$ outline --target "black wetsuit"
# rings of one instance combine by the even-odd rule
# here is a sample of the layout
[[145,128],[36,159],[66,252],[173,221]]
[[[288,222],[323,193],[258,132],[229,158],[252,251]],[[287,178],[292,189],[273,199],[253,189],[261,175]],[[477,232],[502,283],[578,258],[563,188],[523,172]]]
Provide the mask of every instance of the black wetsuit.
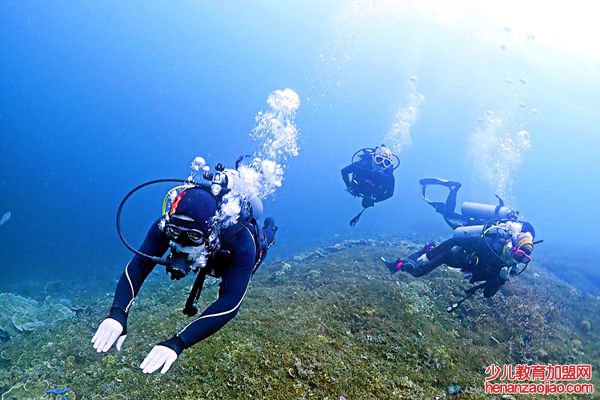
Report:
[[393,168],[389,167],[384,169],[372,166],[370,155],[364,155],[361,159],[345,167],[341,171],[342,177],[347,188],[352,194],[363,197],[362,204],[364,208],[372,207],[374,203],[383,201],[392,197],[395,185],[395,180],[393,174]]
[[[402,270],[416,277],[424,276],[443,264],[460,269],[464,272],[471,273],[470,282],[487,282],[484,288],[484,297],[492,297],[506,280],[499,276],[500,272],[507,264],[499,255],[505,239],[500,238],[495,240],[481,237],[462,237],[449,239],[436,246],[431,246],[411,255],[405,260],[398,260],[395,265],[387,265],[391,272]],[[424,263],[417,262],[417,258],[426,253],[429,261]]]
[[[226,239],[221,238],[221,250],[227,250],[228,256],[221,252],[216,256],[209,259],[209,265],[214,269],[214,274],[222,279],[217,300],[204,310],[204,312],[170,339],[165,341],[160,344],[168,347],[180,354],[183,350],[197,343],[215,333],[237,314],[248,289],[251,277],[265,257],[268,246],[266,242],[256,244],[255,235],[251,226],[245,226]],[[144,281],[157,264],[136,254],[127,265],[117,285],[114,300],[109,316],[121,323],[126,333],[127,328],[127,318],[129,310]],[[169,241],[160,228],[158,219],[151,227],[140,249],[142,253],[158,257],[162,256],[168,249]],[[261,232],[259,237],[267,236]]]

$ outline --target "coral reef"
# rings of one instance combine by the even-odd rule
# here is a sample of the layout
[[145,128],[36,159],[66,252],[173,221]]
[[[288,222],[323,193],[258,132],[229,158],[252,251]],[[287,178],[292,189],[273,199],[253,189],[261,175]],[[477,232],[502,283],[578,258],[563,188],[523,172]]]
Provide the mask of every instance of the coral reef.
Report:
[[[112,294],[100,293],[79,316],[0,343],[0,392],[6,392],[2,399],[38,397],[14,397],[19,393],[37,388],[41,399],[47,388],[70,387],[68,398],[89,399],[310,399],[468,399],[495,398],[483,394],[484,371],[488,364],[585,363],[597,370],[600,365],[599,299],[581,292],[548,276],[535,265],[503,287],[494,298],[473,297],[452,314],[446,313],[446,306],[461,297],[468,284],[453,270],[442,267],[425,277],[417,278],[401,273],[390,275],[380,263],[379,256],[400,257],[418,249],[422,244],[406,241],[351,240],[265,264],[257,273],[239,316],[215,335],[185,352],[166,375],[141,373],[139,365],[153,345],[169,337],[190,321],[180,313],[191,284],[172,283],[156,273],[147,283],[131,312],[128,337],[122,352],[98,355],[89,343],[95,329],[110,307]],[[199,307],[204,307],[215,298],[218,288],[213,282],[203,292]],[[578,398],[561,395],[554,399]]]
[[71,318],[75,315],[75,312],[65,305],[59,302],[55,302],[49,297],[41,304],[35,300],[9,293],[0,293],[0,334],[5,340],[16,336],[23,332],[32,331],[50,324]]

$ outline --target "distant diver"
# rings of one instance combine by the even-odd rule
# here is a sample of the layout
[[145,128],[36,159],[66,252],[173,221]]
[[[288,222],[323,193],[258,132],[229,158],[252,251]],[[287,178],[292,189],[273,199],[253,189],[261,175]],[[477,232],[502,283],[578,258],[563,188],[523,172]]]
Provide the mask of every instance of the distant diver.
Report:
[[[395,179],[393,173],[400,163],[399,158],[395,155],[383,144],[375,148],[363,148],[354,153],[350,164],[343,168],[341,171],[342,178],[346,186],[346,190],[352,195],[356,197],[362,197],[362,205],[363,209],[349,222],[350,226],[355,226],[362,214],[366,209],[374,206],[374,204],[388,199],[392,197],[395,185]],[[394,167],[394,158],[397,164]]]
[[[116,342],[116,348],[119,352],[127,335],[127,321],[130,309],[145,280],[157,264],[166,265],[166,272],[175,280],[181,279],[193,271],[197,276],[183,310],[187,316],[195,316],[198,310],[193,304],[199,297],[206,275],[221,278],[218,299],[205,309],[202,314],[169,339],[155,345],[140,366],[144,373],[151,373],[162,367],[161,373],[165,374],[184,349],[188,348],[214,334],[237,314],[248,289],[250,280],[264,259],[268,250],[274,243],[277,227],[273,218],[266,218],[262,230],[257,221],[262,213],[262,204],[258,198],[244,199],[237,223],[231,226],[219,223],[220,206],[236,178],[238,171],[224,168],[221,163],[215,167],[216,172],[205,171],[204,178],[211,181],[207,184],[171,179],[162,179],[145,183],[131,190],[120,204],[117,216],[117,226],[120,238],[135,254],[126,267],[117,285],[113,303],[107,318],[103,320],[92,339],[93,347],[99,352],[107,352]],[[122,236],[120,228],[120,215],[124,204],[133,193],[143,187],[159,182],[179,182],[183,184],[170,190],[163,203],[163,215],[152,224],[139,251],[131,247]],[[168,251],[168,256],[160,259]]]
[[[404,271],[416,277],[424,276],[443,264],[460,269],[471,284],[479,283],[466,290],[466,297],[448,306],[447,311],[451,312],[480,289],[483,291],[485,297],[491,297],[512,277],[521,274],[529,265],[534,245],[543,241],[534,242],[535,230],[531,224],[520,219],[518,212],[505,206],[503,201],[498,195],[499,205],[466,202],[462,204],[461,214],[455,213],[456,195],[462,184],[456,182],[433,178],[421,179],[423,198],[439,212],[454,230],[454,236],[438,245],[430,243],[406,258],[391,261],[381,258],[390,272]],[[427,185],[445,185],[450,191],[445,203],[432,201],[426,197]]]

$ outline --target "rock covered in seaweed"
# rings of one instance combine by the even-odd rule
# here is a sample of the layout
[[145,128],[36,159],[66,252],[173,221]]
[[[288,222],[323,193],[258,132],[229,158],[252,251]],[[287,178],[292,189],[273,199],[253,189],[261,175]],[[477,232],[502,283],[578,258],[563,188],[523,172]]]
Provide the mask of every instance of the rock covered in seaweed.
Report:
[[[447,304],[463,296],[468,284],[454,270],[441,266],[426,277],[416,278],[404,273],[391,274],[381,263],[380,256],[403,257],[421,248],[424,243],[402,239],[397,241],[371,240],[342,242],[277,261],[268,260],[255,276],[241,312],[235,321],[201,344],[187,350],[168,375],[169,384],[161,377],[141,374],[138,367],[147,347],[189,322],[181,317],[181,302],[188,294],[189,286],[176,285],[160,279],[150,280],[136,306],[130,323],[135,334],[123,352],[99,356],[89,345],[89,336],[81,334],[82,328],[95,326],[110,305],[111,295],[85,293],[103,307],[91,307],[92,312],[80,312],[78,320],[62,323],[59,329],[40,329],[0,345],[0,389],[9,395],[23,395],[23,383],[47,382],[50,387],[72,387],[86,398],[117,399],[126,395],[133,399],[198,398],[208,399],[243,398],[283,400],[302,398],[365,400],[392,399],[452,399],[472,400],[484,398],[485,367],[491,363],[531,364],[583,363],[597,365],[599,357],[598,307],[600,299],[572,291],[570,287],[552,279],[537,263],[518,278],[513,280],[492,299],[474,296],[451,316],[446,311]],[[208,285],[198,304],[207,306],[217,296],[218,287]],[[48,301],[75,310],[69,303]],[[539,277],[532,276],[534,271],[543,271]],[[572,399],[557,394],[556,399]]]

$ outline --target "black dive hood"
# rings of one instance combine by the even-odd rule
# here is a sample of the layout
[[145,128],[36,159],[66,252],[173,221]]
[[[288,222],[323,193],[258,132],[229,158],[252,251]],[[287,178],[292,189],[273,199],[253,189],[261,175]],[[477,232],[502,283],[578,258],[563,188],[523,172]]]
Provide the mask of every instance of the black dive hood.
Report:
[[127,242],[122,233],[121,225],[120,221],[122,210],[128,199],[137,191],[147,186],[168,182],[179,183],[191,188],[201,188],[210,192],[211,190],[211,185],[204,183],[197,183],[189,180],[175,179],[159,179],[146,182],[136,187],[128,192],[121,202],[118,208],[116,218],[116,225],[118,234],[120,239],[126,247],[128,249],[135,254],[148,260],[166,267],[166,272],[171,275],[171,279],[178,280],[186,276],[192,270],[197,271],[194,267],[195,261],[189,257],[189,254],[179,250],[174,246],[170,246],[170,252],[166,257],[162,258],[146,254],[136,249]]
[[[120,220],[122,211],[125,204],[132,195],[141,189],[151,185],[165,183],[178,183],[190,188],[201,188],[219,198],[231,190],[233,183],[228,176],[228,171],[223,164],[219,163],[214,166],[214,173],[207,168],[203,170],[202,177],[207,182],[198,182],[190,177],[186,180],[180,179],[159,179],[148,181],[137,186],[128,192],[119,205],[116,217],[116,228],[120,239],[127,249],[137,255],[153,262],[167,267],[167,272],[171,274],[172,279],[180,279],[185,276],[192,268],[194,261],[188,259],[188,254],[177,250],[171,246],[171,252],[164,258],[148,255],[136,249],[127,242],[122,233],[121,224]],[[242,156],[236,160],[236,170],[245,159],[251,156]]]

